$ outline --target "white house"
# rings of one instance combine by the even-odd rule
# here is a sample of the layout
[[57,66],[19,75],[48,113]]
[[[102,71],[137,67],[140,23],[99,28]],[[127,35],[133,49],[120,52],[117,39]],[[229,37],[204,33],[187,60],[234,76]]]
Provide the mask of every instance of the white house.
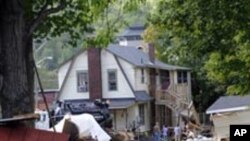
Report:
[[[166,124],[165,119],[169,115],[172,119],[176,113],[170,115],[171,112],[171,107],[164,109],[170,105],[167,104],[164,98],[157,102],[153,100],[156,96],[158,91],[161,90],[160,94],[168,95],[165,93],[168,88],[175,88],[170,92],[175,95],[179,91],[177,96],[184,97],[184,101],[190,100],[191,90],[190,68],[175,66],[166,64],[156,59],[153,45],[146,45],[141,38],[142,28],[133,28],[128,30],[139,30],[128,36],[124,36],[122,41],[126,40],[127,43],[113,44],[106,49],[90,48],[82,51],[77,54],[60,66],[58,70],[59,92],[58,99],[66,103],[68,102],[78,104],[91,100],[98,99],[106,99],[110,101],[110,108],[113,114],[114,128],[118,130],[131,129],[138,126],[141,132],[147,131],[151,129],[154,121],[162,119],[162,124]],[[159,109],[164,110],[162,115]],[[165,111],[170,110],[169,114]],[[164,108],[159,108],[160,106]]]
[[245,125],[249,125],[250,123],[250,118],[249,120],[250,112],[250,107],[249,109],[250,101],[250,95],[246,95],[248,96],[223,96],[221,97],[216,101],[207,109],[206,113],[211,115],[211,118],[213,122],[214,128],[214,137],[216,141],[220,141],[222,139],[227,139],[229,140],[230,129],[230,125],[235,125],[233,124],[241,125],[241,124]]

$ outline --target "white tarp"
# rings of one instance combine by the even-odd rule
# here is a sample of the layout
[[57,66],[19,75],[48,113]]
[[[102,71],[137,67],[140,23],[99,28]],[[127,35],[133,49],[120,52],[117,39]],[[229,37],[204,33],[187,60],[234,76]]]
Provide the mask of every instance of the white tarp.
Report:
[[[82,114],[78,115],[65,115],[63,119],[57,124],[55,126],[56,132],[62,132],[63,130],[65,120],[67,119],[76,124],[79,130],[79,133],[80,137],[85,137],[90,135],[91,136],[95,139],[97,136],[98,141],[110,141],[111,137],[104,131],[96,121],[92,115],[88,114]],[[52,130],[51,128],[50,130]]]

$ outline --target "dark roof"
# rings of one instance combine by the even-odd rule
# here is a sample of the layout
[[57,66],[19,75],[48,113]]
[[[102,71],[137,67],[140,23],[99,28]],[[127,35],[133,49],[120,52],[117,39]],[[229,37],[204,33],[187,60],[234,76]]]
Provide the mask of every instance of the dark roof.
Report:
[[114,54],[119,57],[132,64],[139,67],[149,67],[162,69],[171,70],[191,70],[190,68],[177,66],[167,64],[160,61],[156,59],[155,58],[155,63],[152,63],[149,59],[149,58],[148,54],[134,47],[130,47],[126,46],[127,47],[116,45],[118,44],[112,44],[106,49],[113,54]]
[[143,25],[138,23],[139,24],[135,24],[129,27],[124,31],[117,36],[121,37],[136,36],[141,36],[143,33],[145,29],[145,25],[144,27]]
[[223,96],[221,97],[217,100],[207,109],[207,113],[214,113],[213,111],[217,110],[217,111],[221,110],[222,112],[222,110],[226,111],[230,111],[229,109],[242,107],[249,106],[250,106],[250,95],[245,95],[247,96]]
[[[149,58],[148,54],[134,47],[125,46],[121,46],[117,44],[110,44],[107,49],[107,51],[108,51],[115,55],[132,64],[138,67],[142,67],[155,68],[169,70],[192,70],[190,69],[191,68],[178,66],[167,64],[157,59],[155,59],[155,63],[153,64],[149,59]],[[62,66],[85,51],[87,50],[83,50],[81,51],[80,51],[69,59],[69,60],[66,61],[59,66],[60,67]]]
[[131,98],[132,99],[128,98],[125,98],[121,99],[109,99],[110,103],[110,104],[109,108],[112,109],[125,109],[133,105],[134,103],[135,105],[135,99]]
[[143,102],[152,100],[153,98],[149,96],[149,94],[145,91],[135,91],[135,97],[136,101],[143,101]]

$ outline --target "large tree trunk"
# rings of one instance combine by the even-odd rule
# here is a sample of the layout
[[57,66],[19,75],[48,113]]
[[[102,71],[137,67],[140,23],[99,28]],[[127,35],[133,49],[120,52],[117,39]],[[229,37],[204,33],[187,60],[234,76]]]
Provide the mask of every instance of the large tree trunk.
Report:
[[2,109],[2,116],[5,118],[27,113],[33,113],[34,109],[34,105],[33,80],[34,76],[33,65],[32,60],[33,62],[32,38],[26,36],[27,32],[26,31],[25,25],[23,4],[23,0],[1,0],[0,5],[0,101]]

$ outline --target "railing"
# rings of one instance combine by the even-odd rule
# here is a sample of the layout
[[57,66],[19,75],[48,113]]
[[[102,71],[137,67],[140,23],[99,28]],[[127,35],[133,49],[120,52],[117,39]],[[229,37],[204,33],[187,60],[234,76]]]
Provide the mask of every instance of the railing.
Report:
[[187,106],[189,102],[188,103],[187,97],[187,93],[182,94],[177,92],[177,87],[175,85],[171,85],[171,83],[168,88],[164,90],[165,89],[161,89],[161,86],[157,86],[156,97],[156,102],[162,104],[166,105],[167,106],[173,110],[178,110],[176,109],[182,110],[187,109],[188,106]]
[[191,101],[189,101],[188,94],[188,87],[184,86],[178,86],[174,84],[170,84],[168,88],[166,90],[162,90],[161,87],[162,86],[157,86],[156,95],[156,103],[160,104],[165,105],[171,109],[175,111],[179,111],[188,110],[192,111],[192,113],[195,119],[198,124],[200,123],[200,121],[194,106],[190,107],[190,110],[188,107]]

